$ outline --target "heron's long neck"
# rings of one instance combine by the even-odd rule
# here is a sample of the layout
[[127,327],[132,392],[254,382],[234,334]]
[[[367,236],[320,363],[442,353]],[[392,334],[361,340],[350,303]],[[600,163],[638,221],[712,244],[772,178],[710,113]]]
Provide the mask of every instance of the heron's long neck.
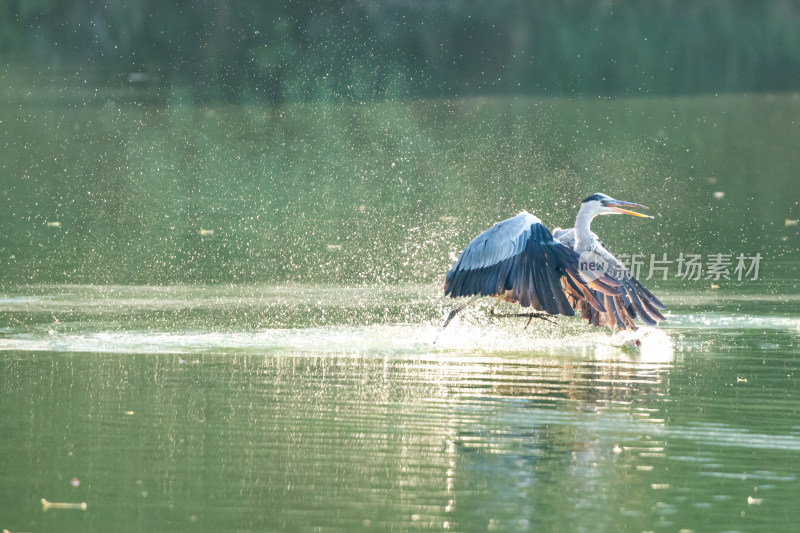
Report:
[[590,229],[590,225],[592,220],[596,214],[583,205],[579,210],[575,223],[575,248],[578,253],[591,249],[593,242],[593,237]]

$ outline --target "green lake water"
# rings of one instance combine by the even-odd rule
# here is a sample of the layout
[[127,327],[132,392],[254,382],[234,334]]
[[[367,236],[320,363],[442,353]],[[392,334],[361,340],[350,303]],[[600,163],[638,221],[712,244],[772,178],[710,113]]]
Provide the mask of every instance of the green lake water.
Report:
[[[795,95],[576,100],[515,98],[269,107],[191,106],[180,101],[140,102],[136,94],[50,93],[34,86],[3,109],[0,173],[0,528],[13,532],[68,531],[708,531],[795,531],[800,519],[800,250],[798,190],[800,98]],[[641,348],[625,348],[626,338],[562,317],[557,325],[488,317],[488,302],[470,309],[433,342],[452,302],[441,298],[441,282],[456,253],[490,224],[526,208],[551,227],[572,225],[579,200],[596,191],[649,206],[656,218],[600,217],[592,227],[615,253],[643,255],[641,279],[668,307],[667,322],[640,332]],[[678,275],[679,254],[730,255],[726,276],[687,279]],[[734,272],[739,255],[760,258],[758,275]],[[87,504],[85,510],[42,509],[42,501]],[[666,275],[649,272],[651,258],[668,261]]]

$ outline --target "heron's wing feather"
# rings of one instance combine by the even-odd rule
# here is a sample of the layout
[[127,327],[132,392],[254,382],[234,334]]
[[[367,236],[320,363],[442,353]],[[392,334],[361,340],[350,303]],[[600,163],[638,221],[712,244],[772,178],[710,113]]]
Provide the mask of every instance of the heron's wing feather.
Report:
[[[488,229],[470,242],[446,276],[444,287],[445,295],[453,297],[478,295],[487,296],[502,296],[504,300],[553,314],[574,315],[573,307],[565,294],[562,280],[567,277],[580,293],[590,290],[578,272],[578,254],[554,239],[549,230],[534,216],[523,212]],[[602,307],[596,298],[590,302]]]
[[637,280],[625,266],[604,246],[600,245],[595,247],[595,251],[602,255],[607,264],[610,265],[610,275],[620,283],[619,288],[623,289],[624,294],[628,297],[629,303],[643,321],[649,325],[654,325],[659,321],[666,320],[659,311],[667,308],[659,300]]
[[[616,325],[621,330],[635,330],[634,318],[639,318],[648,325],[654,325],[665,318],[660,311],[666,307],[626,269],[595,235],[594,251],[601,255],[604,263],[609,266],[607,274],[586,283],[589,290],[585,290],[583,285],[569,283],[569,279],[562,279],[562,286],[570,304],[590,324],[612,328]],[[575,249],[575,228],[556,230],[553,234],[554,238],[569,248]]]
[[[616,279],[604,275],[591,279],[587,279],[586,282],[589,287],[604,294],[613,296],[618,295],[622,290],[618,288],[619,283]],[[555,239],[565,245],[569,249],[574,250],[576,245],[575,228],[562,229],[558,228],[552,233]],[[593,234],[598,241],[597,236]]]
[[554,238],[569,248],[574,250],[575,246],[575,232],[574,228],[570,228],[566,229],[556,228],[553,232]]
[[516,216],[503,221],[499,222],[473,239],[462,252],[455,266],[462,270],[473,270],[496,265],[519,254],[524,249],[531,232],[531,227],[535,224],[542,224],[538,218],[526,212],[522,212]]
[[[583,318],[593,325],[613,328],[614,324],[621,330],[636,330],[634,319],[638,318],[648,325],[652,326],[665,319],[661,312],[665,307],[657,298],[640,283],[610,251],[597,241],[593,250],[601,256],[607,268],[606,278],[599,278],[603,280],[609,277],[613,279],[616,284],[614,288],[619,292],[615,295],[605,293],[595,286],[588,284],[595,298],[602,301],[606,310],[604,319],[599,318],[599,310],[591,306],[587,310],[578,295],[574,293],[572,302],[574,309],[581,309]],[[587,300],[584,294],[583,301]]]

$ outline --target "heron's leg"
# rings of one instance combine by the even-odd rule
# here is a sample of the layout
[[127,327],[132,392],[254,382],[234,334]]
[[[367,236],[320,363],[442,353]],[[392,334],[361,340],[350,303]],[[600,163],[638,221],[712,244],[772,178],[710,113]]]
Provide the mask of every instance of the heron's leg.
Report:
[[443,324],[441,329],[443,330],[457,314],[465,309],[469,305],[481,297],[480,295],[476,295],[467,301],[463,303],[456,308],[451,311]]
[[449,313],[444,323],[438,333],[434,343],[435,344],[438,337],[451,321],[458,313],[462,311],[469,305],[481,297],[481,295],[476,295],[467,301],[463,303]]
[[522,330],[526,330],[531,323],[534,318],[537,318],[553,324],[557,324],[556,320],[552,319],[554,315],[550,315],[546,313],[532,313],[528,315],[523,314],[522,316],[529,316],[529,319],[526,325]]
[[498,313],[494,312],[494,307],[491,312],[492,316],[500,318],[517,317],[528,317],[529,320],[525,327],[526,328],[528,327],[534,318],[548,321],[546,322],[557,323],[549,317],[553,316],[545,312],[517,313],[506,314]]

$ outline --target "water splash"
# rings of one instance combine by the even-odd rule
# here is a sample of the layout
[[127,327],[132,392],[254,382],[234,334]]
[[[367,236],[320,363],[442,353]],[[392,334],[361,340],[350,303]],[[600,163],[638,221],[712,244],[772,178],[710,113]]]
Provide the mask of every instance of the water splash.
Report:
[[[525,331],[508,327],[483,327],[466,324],[449,328],[433,343],[439,331],[438,324],[336,326],[317,328],[280,328],[251,331],[189,331],[155,332],[145,330],[127,331],[82,331],[63,333],[53,332],[40,334],[22,333],[0,338],[0,350],[30,351],[113,353],[164,353],[185,354],[226,351],[270,354],[277,352],[301,355],[326,355],[413,357],[451,357],[458,354],[485,355],[546,353],[597,357],[602,358],[626,356],[623,346],[603,332],[588,332],[572,335],[559,330],[545,333]],[[649,353],[649,341],[642,353]]]
[[647,326],[643,326],[635,331],[622,331],[615,334],[610,341],[612,345],[629,351],[638,352],[642,360],[646,360],[652,362],[662,362],[671,361],[674,356],[674,344],[672,338],[663,330]]

